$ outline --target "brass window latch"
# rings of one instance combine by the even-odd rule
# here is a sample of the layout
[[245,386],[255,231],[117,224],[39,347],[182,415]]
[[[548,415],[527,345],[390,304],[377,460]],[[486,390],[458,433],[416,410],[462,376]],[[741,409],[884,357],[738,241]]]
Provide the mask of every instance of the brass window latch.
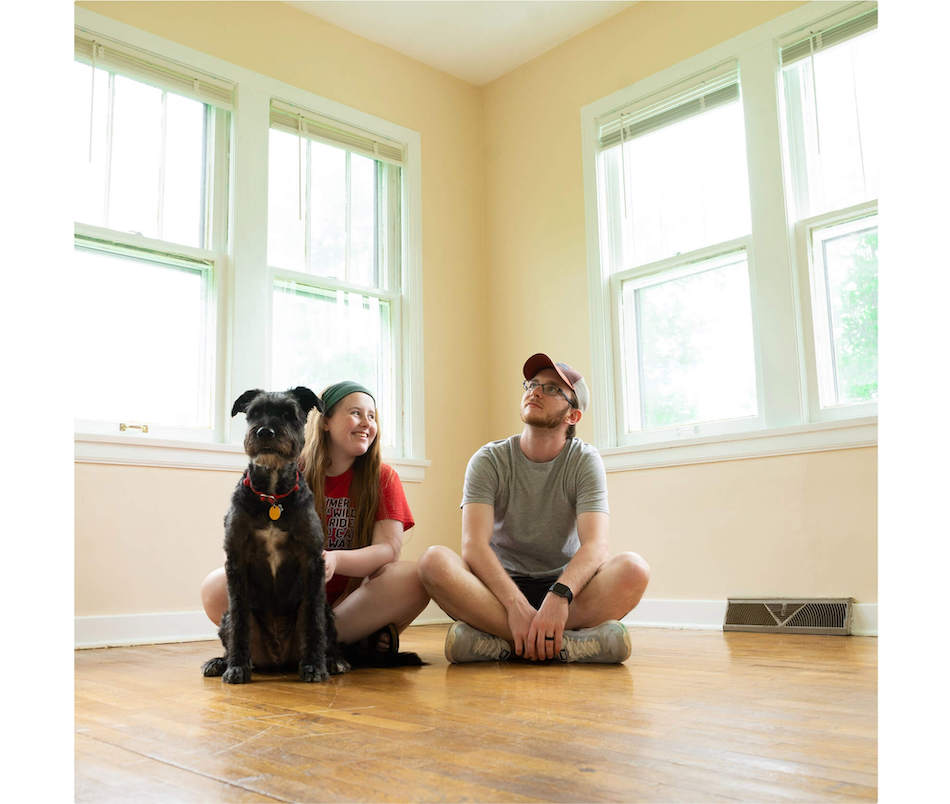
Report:
[[119,429],[123,432],[127,430],[139,430],[143,433],[148,433],[150,427],[146,424],[135,424],[119,423]]

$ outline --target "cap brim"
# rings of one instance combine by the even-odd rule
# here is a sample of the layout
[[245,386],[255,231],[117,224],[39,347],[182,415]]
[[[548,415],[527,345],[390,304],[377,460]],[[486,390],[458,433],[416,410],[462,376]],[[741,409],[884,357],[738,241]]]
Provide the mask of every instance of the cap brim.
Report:
[[537,353],[528,358],[523,367],[523,375],[526,380],[529,380],[536,376],[539,372],[545,369],[553,369],[565,383],[573,390],[574,385],[550,357],[543,353]]

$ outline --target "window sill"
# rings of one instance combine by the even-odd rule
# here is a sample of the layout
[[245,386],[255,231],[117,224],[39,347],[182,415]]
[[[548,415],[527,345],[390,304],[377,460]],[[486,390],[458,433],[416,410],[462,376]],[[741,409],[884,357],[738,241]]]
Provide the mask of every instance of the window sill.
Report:
[[844,421],[818,423],[735,434],[703,437],[631,447],[600,449],[606,471],[611,472],[732,460],[866,447],[877,445],[877,417],[866,417]]
[[[142,436],[119,436],[77,433],[75,437],[75,463],[82,463],[182,469],[198,469],[210,471],[242,471],[248,463],[241,444],[205,443],[155,439]],[[420,483],[424,481],[426,468],[430,465],[430,461],[423,459],[392,458],[384,456],[384,461],[395,469],[404,483]]]

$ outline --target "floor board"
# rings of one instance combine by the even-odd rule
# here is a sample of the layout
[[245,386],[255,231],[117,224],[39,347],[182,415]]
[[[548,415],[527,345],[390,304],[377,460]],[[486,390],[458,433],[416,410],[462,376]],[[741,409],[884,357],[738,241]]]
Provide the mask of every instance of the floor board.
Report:
[[293,675],[255,676],[252,684],[233,686],[200,676],[200,663],[220,651],[212,642],[76,651],[76,800],[81,801],[509,801],[836,801],[876,799],[876,639],[653,629],[632,629],[633,655],[620,666],[491,663],[449,666],[441,653],[446,626],[417,626],[403,634],[403,648],[417,651],[429,664],[422,668],[361,669],[321,684],[302,684]]

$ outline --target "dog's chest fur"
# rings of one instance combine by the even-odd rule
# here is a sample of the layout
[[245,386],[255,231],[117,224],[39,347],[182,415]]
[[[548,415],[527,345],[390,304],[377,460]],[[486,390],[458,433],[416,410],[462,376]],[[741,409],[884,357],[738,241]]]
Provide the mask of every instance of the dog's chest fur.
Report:
[[272,524],[264,528],[255,530],[254,535],[263,549],[272,577],[276,579],[277,571],[284,559],[288,535],[287,532]]

